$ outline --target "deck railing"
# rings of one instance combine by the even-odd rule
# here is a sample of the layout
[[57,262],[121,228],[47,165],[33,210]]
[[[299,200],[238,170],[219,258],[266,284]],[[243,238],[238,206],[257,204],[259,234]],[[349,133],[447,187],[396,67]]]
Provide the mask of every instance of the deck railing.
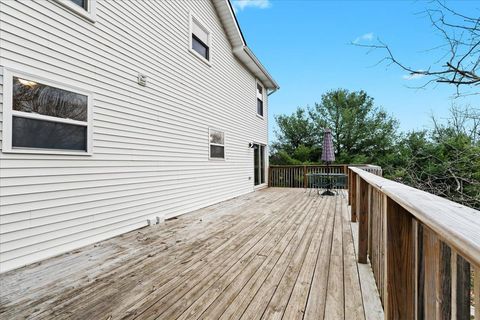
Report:
[[[475,319],[480,319],[480,212],[437,196],[391,181],[357,168],[349,167],[349,201],[352,221],[359,221],[359,238],[358,263],[370,262],[385,313],[385,319],[470,319],[472,310],[475,310]],[[473,292],[475,309],[471,302]]]
[[[276,187],[305,188],[311,187],[311,182],[308,178],[308,174],[317,173],[327,173],[327,165],[281,165],[283,166],[274,165],[269,167],[269,187]],[[348,167],[351,166],[357,167],[380,176],[382,175],[382,170],[379,166],[364,164],[356,165],[334,164],[329,166],[328,172],[338,174],[338,173],[347,175]]]

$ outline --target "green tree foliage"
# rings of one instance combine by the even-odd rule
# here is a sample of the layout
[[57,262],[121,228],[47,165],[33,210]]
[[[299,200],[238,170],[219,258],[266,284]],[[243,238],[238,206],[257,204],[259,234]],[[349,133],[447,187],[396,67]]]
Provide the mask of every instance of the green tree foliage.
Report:
[[391,117],[382,109],[375,106],[373,98],[367,95],[365,91],[352,92],[342,89],[328,92],[322,96],[320,103],[316,103],[314,108],[310,109],[309,114],[315,125],[316,132],[323,132],[323,128],[327,127],[332,129],[335,151],[338,163],[370,163],[374,160],[379,164],[383,164],[385,156],[390,153],[397,136],[396,132],[398,127],[397,121]]
[[480,125],[479,118],[472,113],[472,108],[460,108],[454,107],[451,111],[451,118],[444,124],[440,124],[434,119],[434,128],[429,131],[410,132],[398,143],[397,154],[387,170],[387,175],[395,180],[474,208],[480,209]]
[[271,164],[290,164],[313,163],[319,162],[324,128],[328,127],[332,129],[336,157],[338,163],[374,163],[383,164],[385,156],[389,154],[396,138],[397,122],[389,116],[380,108],[374,106],[373,99],[367,95],[364,91],[352,92],[342,89],[328,92],[322,96],[320,103],[316,103],[314,107],[305,109],[299,108],[291,115],[281,115],[276,117],[277,126],[276,135],[276,141],[272,145]]
[[291,115],[276,116],[278,126],[276,142],[272,144],[271,164],[298,165],[308,163],[318,163],[321,153],[321,145],[323,137],[323,128],[328,127],[332,129],[337,163],[368,163],[383,166],[384,176],[480,210],[480,110],[469,107],[452,107],[450,117],[444,124],[433,118],[433,128],[429,130],[413,131],[402,135],[397,134],[397,121],[385,113],[382,109],[375,106],[372,98],[362,91],[352,92],[345,90],[334,90],[323,95],[321,101],[312,108],[305,109],[299,108]]
[[275,131],[277,140],[270,146],[273,151],[270,161],[273,164],[295,164],[308,163],[317,161],[320,156],[319,141],[319,136],[313,123],[305,109],[299,108],[291,115],[280,115],[275,118],[279,129]]

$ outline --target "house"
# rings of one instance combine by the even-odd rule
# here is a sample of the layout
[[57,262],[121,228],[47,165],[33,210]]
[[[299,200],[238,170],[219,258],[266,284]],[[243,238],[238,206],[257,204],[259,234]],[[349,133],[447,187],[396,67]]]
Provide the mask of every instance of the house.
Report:
[[280,88],[247,46],[228,0],[111,1],[99,0],[0,1],[0,55],[2,94],[0,253],[0,273],[99,241],[253,191],[267,185],[268,95]]

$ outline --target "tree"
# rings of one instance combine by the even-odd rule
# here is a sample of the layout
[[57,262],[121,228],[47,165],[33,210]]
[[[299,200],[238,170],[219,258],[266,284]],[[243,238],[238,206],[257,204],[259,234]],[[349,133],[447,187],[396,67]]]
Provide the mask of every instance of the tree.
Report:
[[438,119],[432,118],[434,126],[430,131],[416,131],[408,133],[399,143],[397,148],[396,161],[393,165],[395,169],[390,172],[390,177],[400,182],[405,183],[419,189],[438,195],[480,210],[480,154],[479,123],[476,117],[471,118],[472,112],[470,107],[461,108],[453,106],[451,110],[451,117],[443,124]]
[[315,127],[304,108],[298,108],[292,115],[280,115],[275,117],[278,127],[275,131],[276,137],[276,141],[271,146],[272,154],[271,163],[275,164],[294,164],[318,161],[320,149],[318,144],[319,138],[318,134],[315,130]]
[[314,124],[315,132],[322,133],[325,127],[332,129],[335,151],[337,158],[337,162],[344,163],[374,163],[382,165],[387,154],[389,154],[395,142],[398,124],[396,120],[391,117],[382,109],[374,105],[374,99],[368,95],[363,91],[353,92],[343,89],[340,89],[328,92],[322,96],[320,103],[316,103],[314,107],[309,110],[309,114]]
[[431,22],[435,31],[440,34],[443,43],[436,47],[429,50],[430,55],[433,50],[440,54],[440,58],[433,61],[428,65],[424,66],[414,66],[410,63],[406,63],[399,60],[394,54],[391,48],[379,39],[377,44],[371,45],[365,44],[353,43],[354,45],[374,49],[386,50],[386,57],[381,60],[395,65],[408,72],[412,76],[426,76],[428,80],[422,87],[434,82],[450,84],[455,86],[457,90],[457,95],[460,95],[460,87],[468,87],[474,90],[471,94],[479,94],[480,78],[480,17],[460,13],[454,10],[437,0],[434,8],[426,9],[425,14]]

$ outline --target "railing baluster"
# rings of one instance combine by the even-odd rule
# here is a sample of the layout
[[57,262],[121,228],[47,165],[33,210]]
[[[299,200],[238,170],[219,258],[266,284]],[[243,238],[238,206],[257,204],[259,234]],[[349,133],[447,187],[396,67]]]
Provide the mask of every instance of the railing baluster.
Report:
[[369,205],[368,190],[368,183],[364,180],[357,176],[357,184],[358,188],[357,193],[358,198],[357,205],[357,212],[359,220],[359,234],[358,263],[367,263],[368,237],[369,230],[368,227],[368,209]]
[[413,252],[413,218],[411,214],[388,197],[387,201],[386,220],[386,263],[386,276],[385,280],[387,284],[387,299],[385,305],[385,313],[386,319],[413,319],[415,315],[414,308],[414,284],[413,263],[414,259]]
[[475,315],[475,319],[478,320],[480,319],[480,266],[477,266],[474,271],[474,295]]
[[461,255],[457,255],[457,264],[456,299],[456,307],[457,319],[470,319],[470,265]]
[[457,254],[455,250],[451,250],[451,262],[450,260],[451,268],[451,307],[452,305],[451,312],[451,320],[457,320],[457,302],[456,304],[457,298]]

